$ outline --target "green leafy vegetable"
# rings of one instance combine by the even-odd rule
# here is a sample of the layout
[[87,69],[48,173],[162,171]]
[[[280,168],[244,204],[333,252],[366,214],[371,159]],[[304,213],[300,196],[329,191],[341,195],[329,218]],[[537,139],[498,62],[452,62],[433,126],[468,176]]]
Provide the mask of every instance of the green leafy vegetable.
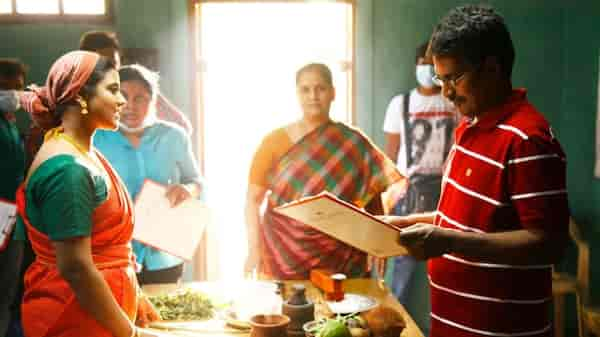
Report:
[[[363,318],[356,313],[354,313],[347,315],[338,315],[334,318],[325,318],[318,321],[307,330],[312,335],[320,337],[327,337],[331,334],[336,337],[339,332],[340,336],[345,336],[347,331],[353,337],[352,331],[357,329],[362,330],[368,335],[368,328]],[[340,328],[340,326],[346,326],[346,330]],[[331,330],[335,330],[335,334],[332,334]]]
[[160,314],[162,320],[176,320],[180,321],[199,320],[206,320],[213,317],[215,307],[211,300],[203,294],[189,290],[186,290],[182,292],[153,296],[148,298]]

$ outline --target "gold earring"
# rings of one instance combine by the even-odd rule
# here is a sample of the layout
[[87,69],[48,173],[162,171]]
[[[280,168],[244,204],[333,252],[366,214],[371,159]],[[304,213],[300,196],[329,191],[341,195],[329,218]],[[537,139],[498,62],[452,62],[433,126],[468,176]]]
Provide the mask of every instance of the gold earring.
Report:
[[81,114],[85,115],[88,114],[87,106],[87,102],[81,99],[80,98],[79,103],[81,107]]

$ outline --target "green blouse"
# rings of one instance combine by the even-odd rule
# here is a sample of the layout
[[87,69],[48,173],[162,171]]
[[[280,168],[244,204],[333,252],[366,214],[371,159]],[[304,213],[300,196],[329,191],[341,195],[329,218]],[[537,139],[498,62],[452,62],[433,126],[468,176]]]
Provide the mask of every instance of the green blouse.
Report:
[[[30,177],[26,189],[26,213],[31,224],[38,230],[46,234],[53,242],[75,237],[91,236],[92,231],[92,214],[95,208],[101,205],[108,197],[108,186],[103,175],[98,168],[86,163],[71,155],[61,154],[50,158],[41,164]],[[15,235],[15,239],[24,239],[24,223],[19,219]]]

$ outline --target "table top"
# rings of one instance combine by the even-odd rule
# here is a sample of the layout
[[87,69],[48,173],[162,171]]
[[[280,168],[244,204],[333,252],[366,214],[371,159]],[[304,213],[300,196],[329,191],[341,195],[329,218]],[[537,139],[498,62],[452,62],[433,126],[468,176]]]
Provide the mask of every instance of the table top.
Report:
[[[423,334],[412,318],[405,309],[395,298],[388,288],[378,281],[374,279],[346,279],[343,286],[345,292],[350,293],[360,294],[372,297],[377,300],[379,304],[388,306],[399,312],[405,320],[407,325],[400,337],[423,337]],[[154,295],[171,292],[183,288],[189,288],[198,290],[210,296],[220,297],[230,293],[237,285],[230,283],[200,282],[193,282],[179,285],[173,284],[147,285],[143,287],[144,293],[148,295]],[[180,330],[169,330],[167,334],[171,336],[192,337],[201,337],[205,336],[226,337],[230,336],[241,337],[249,336],[249,332],[225,328],[222,320],[216,319],[200,327],[190,325],[190,329]],[[292,284],[305,284],[307,296],[318,305],[323,302],[323,297],[321,292],[308,281],[285,281],[286,287],[288,287]]]

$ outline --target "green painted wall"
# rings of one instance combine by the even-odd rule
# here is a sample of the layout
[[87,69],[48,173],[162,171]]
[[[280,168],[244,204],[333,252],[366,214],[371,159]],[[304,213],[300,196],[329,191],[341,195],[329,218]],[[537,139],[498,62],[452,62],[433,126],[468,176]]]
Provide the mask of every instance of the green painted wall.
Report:
[[[591,243],[592,261],[600,261],[600,252],[595,248],[600,246],[600,208],[596,207],[600,194],[600,184],[593,177],[593,168],[600,33],[598,21],[600,17],[600,2],[595,0],[566,1],[536,0],[521,1],[507,0],[488,1],[504,15],[512,35],[517,54],[513,77],[514,86],[528,88],[528,97],[551,123],[568,156],[568,185],[571,209],[574,217],[582,226]],[[386,107],[391,97],[414,87],[414,48],[427,39],[435,24],[449,9],[469,2],[450,0],[358,0],[357,33],[357,122],[379,145],[383,145],[382,125]],[[428,298],[424,266],[421,265],[411,286],[408,309],[423,330],[428,331]],[[571,272],[575,270],[575,253],[571,247],[560,267]],[[591,284],[600,284],[600,271],[591,264]],[[569,335],[575,335],[574,313],[568,316]],[[600,302],[600,289],[592,288],[593,300]],[[569,310],[574,311],[574,304],[571,299]]]
[[[588,1],[577,1],[575,5],[567,6],[564,11],[563,39],[561,45],[561,51],[563,60],[561,81],[553,81],[557,87],[562,87],[559,120],[555,122],[564,148],[568,157],[568,185],[570,205],[573,216],[581,226],[584,234],[590,244],[591,255],[590,260],[590,286],[592,301],[597,305],[600,301],[600,247],[600,180],[593,178],[595,154],[597,97],[598,93],[600,32],[598,22],[600,15],[600,2],[593,0]],[[563,264],[563,268],[575,274],[575,254],[572,248]],[[568,318],[571,330],[575,331],[574,325],[575,315],[571,314]],[[570,299],[571,306],[575,300]]]

